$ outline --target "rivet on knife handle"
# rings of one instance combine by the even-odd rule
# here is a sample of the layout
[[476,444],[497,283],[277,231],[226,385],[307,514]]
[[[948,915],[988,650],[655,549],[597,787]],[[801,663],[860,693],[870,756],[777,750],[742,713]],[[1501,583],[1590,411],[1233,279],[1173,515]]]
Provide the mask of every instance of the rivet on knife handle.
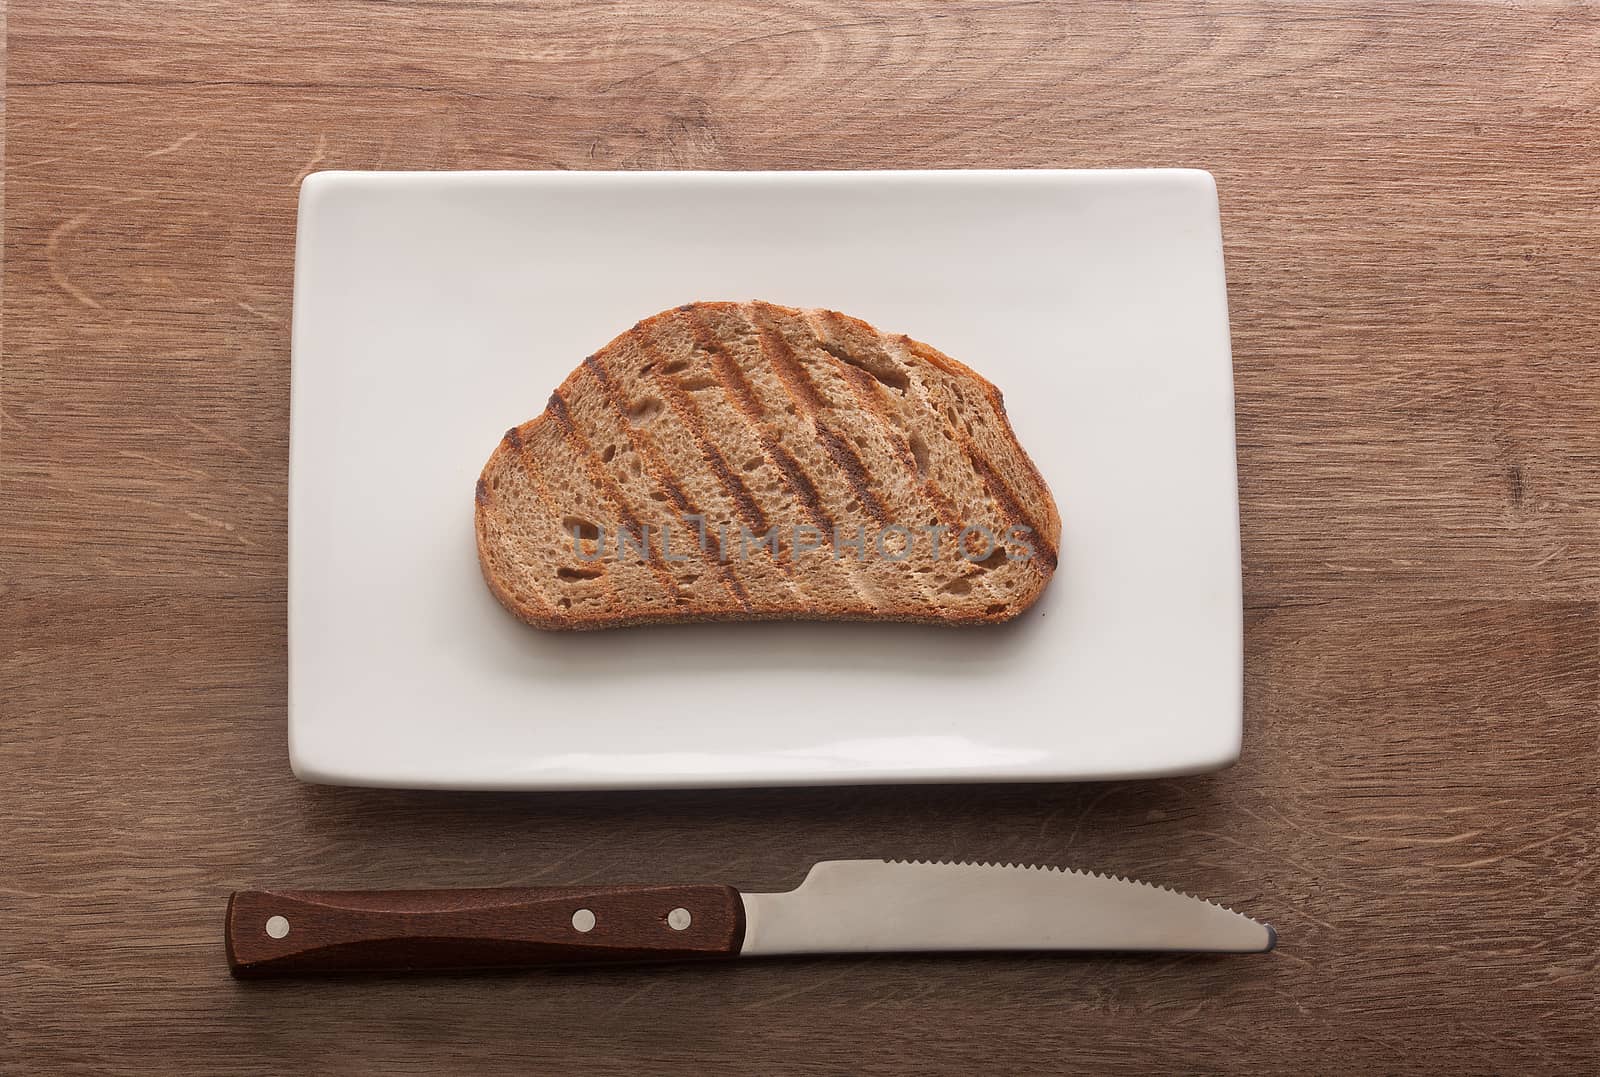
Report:
[[744,935],[743,908],[737,891],[723,885],[394,891],[243,891],[233,894],[227,909],[226,937],[229,965],[235,976],[264,976],[313,972],[434,970],[506,968],[548,964],[724,958],[738,955]]

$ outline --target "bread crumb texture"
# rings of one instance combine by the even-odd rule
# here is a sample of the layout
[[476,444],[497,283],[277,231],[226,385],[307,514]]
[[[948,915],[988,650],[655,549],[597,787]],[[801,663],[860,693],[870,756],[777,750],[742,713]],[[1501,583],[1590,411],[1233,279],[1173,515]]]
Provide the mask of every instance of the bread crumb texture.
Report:
[[1008,425],[1000,391],[968,368],[926,345],[832,311],[795,309],[758,301],[690,303],[645,319],[582,362],[550,397],[543,414],[505,432],[477,482],[475,517],[479,559],[488,586],[507,609],[534,627],[572,630],[706,620],[871,620],[980,625],[1010,620],[1032,605],[1054,574],[1061,524],[1051,493]]

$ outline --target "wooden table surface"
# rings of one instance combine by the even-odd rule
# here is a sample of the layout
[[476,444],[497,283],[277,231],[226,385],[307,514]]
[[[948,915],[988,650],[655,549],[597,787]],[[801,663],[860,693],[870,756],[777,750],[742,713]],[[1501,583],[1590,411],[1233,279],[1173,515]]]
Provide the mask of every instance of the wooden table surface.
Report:
[[[1429,3],[1401,19],[1370,2],[1113,5],[991,2],[707,4],[429,0],[391,4],[12,0],[6,61],[2,422],[0,426],[0,1072],[636,1073],[663,1070],[823,1073],[1126,1071],[1594,1072],[1596,1046],[1596,808],[1600,722],[1600,20],[1592,7]],[[285,521],[290,303],[296,181],[313,169],[1145,167],[1210,168],[1221,190],[1234,337],[1247,613],[1246,751],[1240,764],[1212,777],[1112,784],[567,795],[454,795],[306,787],[289,775],[285,744]],[[254,885],[345,887],[719,880],[746,887],[792,884],[813,859],[884,854],[1073,863],[1170,882],[1271,919],[1284,942],[1269,958],[892,959],[241,985],[226,975],[219,929],[228,891]]]

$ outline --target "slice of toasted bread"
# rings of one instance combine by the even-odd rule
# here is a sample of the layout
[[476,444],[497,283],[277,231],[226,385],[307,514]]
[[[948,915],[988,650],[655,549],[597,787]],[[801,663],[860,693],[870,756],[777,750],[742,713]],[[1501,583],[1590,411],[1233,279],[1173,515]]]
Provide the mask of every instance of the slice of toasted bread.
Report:
[[883,620],[962,624],[1001,622],[1016,616],[1035,601],[1054,573],[1061,521],[1050,492],[1008,425],[1000,392],[980,376],[931,347],[831,311],[794,309],[761,302],[688,304],[642,321],[583,362],[552,395],[543,414],[506,432],[477,482],[475,519],[480,567],[495,597],[519,618],[543,629],[590,629],[649,623],[713,620]]

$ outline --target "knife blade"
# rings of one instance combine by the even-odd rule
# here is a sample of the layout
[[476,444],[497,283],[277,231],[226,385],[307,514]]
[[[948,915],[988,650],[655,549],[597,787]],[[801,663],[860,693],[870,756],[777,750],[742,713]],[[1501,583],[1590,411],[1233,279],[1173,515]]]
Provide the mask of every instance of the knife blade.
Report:
[[760,894],[717,885],[382,891],[239,891],[229,899],[225,935],[229,967],[237,977],[326,972],[458,970],[557,964],[896,952],[1063,951],[1266,952],[1277,944],[1272,926],[1202,899],[1135,880],[1068,869],[974,863],[845,860],[818,862],[795,890]]

